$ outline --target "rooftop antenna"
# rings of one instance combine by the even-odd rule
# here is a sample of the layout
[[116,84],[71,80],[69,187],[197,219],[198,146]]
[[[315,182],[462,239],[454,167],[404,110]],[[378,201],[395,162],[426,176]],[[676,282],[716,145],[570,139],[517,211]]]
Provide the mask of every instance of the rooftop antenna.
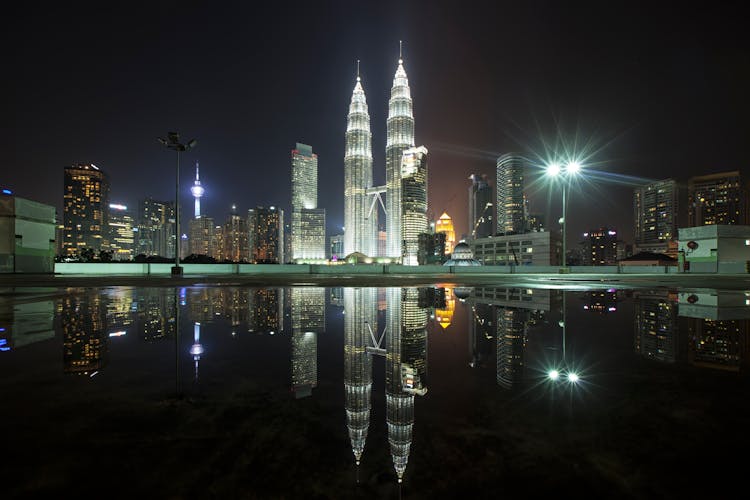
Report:
[[359,83],[360,79],[360,61],[358,58],[357,63],[357,80]]
[[399,64],[401,64],[403,63],[402,52],[402,40],[399,40]]

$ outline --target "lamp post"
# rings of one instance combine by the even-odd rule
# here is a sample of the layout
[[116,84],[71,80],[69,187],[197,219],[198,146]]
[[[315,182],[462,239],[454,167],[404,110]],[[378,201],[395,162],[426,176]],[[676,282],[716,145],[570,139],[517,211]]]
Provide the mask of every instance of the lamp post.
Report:
[[192,139],[186,144],[179,143],[179,133],[175,132],[168,132],[167,139],[162,138],[158,138],[159,142],[170,149],[175,150],[177,154],[176,163],[176,183],[175,206],[175,264],[171,271],[172,276],[178,277],[182,276],[182,268],[179,264],[180,245],[181,243],[179,227],[179,162],[180,152],[183,152],[196,146],[198,140]]
[[567,192],[571,178],[577,175],[582,170],[582,165],[576,161],[570,161],[563,167],[558,163],[550,163],[546,168],[546,174],[554,179],[558,178],[562,178],[562,216],[560,220],[562,228],[562,264],[563,272],[567,271],[567,262],[566,253],[567,249],[566,240],[567,204]]

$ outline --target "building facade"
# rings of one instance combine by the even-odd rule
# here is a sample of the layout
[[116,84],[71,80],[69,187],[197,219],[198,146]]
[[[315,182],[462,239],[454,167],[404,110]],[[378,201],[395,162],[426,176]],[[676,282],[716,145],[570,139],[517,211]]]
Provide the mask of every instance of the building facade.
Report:
[[524,234],[506,235],[477,239],[469,243],[475,259],[484,265],[540,265],[544,266],[557,265],[561,262],[561,242],[557,236],[549,232],[533,232]]
[[223,255],[224,259],[234,262],[250,262],[251,258],[249,244],[249,237],[247,220],[236,213],[236,206],[232,205],[232,210],[225,223],[222,233],[224,241]]
[[428,152],[425,146],[421,146],[404,150],[403,155],[400,175],[401,179],[401,194],[402,198],[401,211],[401,225],[402,245],[401,256],[403,265],[418,265],[419,241],[419,235],[428,231],[427,208],[428,203],[427,194],[427,158]]
[[78,256],[85,249],[91,249],[96,256],[104,248],[104,242],[107,236],[108,222],[109,193],[110,189],[108,176],[103,171],[93,164],[78,164],[65,167],[64,172],[64,210],[63,219],[64,229],[63,252],[65,256]]
[[371,215],[367,191],[373,186],[372,156],[370,118],[365,95],[358,72],[350,103],[345,141],[344,171],[345,175],[344,251],[346,255],[357,251],[369,256],[373,256],[376,250],[377,211],[373,210]]
[[253,243],[252,254],[253,261],[256,263],[262,263],[279,264],[284,263],[284,235],[283,231],[284,217],[284,211],[273,206],[268,208],[260,207],[256,207],[253,211],[248,213],[255,219],[249,224],[253,227],[253,234],[252,239]]
[[401,207],[402,203],[401,166],[403,153],[406,149],[414,147],[414,122],[412,100],[407,75],[403,66],[403,60],[400,56],[392,85],[386,131],[387,136],[386,149],[386,208],[387,257],[402,258],[402,225],[401,220],[402,212]]
[[493,191],[485,176],[480,176],[476,174],[471,174],[468,179],[473,183],[469,187],[468,191],[469,209],[469,236],[471,239],[488,237],[494,234],[494,214]]
[[715,224],[720,225],[742,225],[747,224],[747,189],[743,184],[739,170],[708,175],[692,177],[688,181],[688,227],[692,227]]
[[634,189],[634,234],[637,251],[643,251],[657,253],[667,253],[669,249],[669,243],[676,240],[677,236],[679,205],[678,189],[677,182],[672,179],[667,179]]
[[55,207],[17,197],[9,190],[4,189],[0,195],[0,273],[28,272],[33,273],[52,273],[54,269],[54,259],[56,250],[55,237]]
[[584,239],[583,242],[584,251],[583,260],[583,265],[591,265],[595,266],[602,265],[612,265],[617,263],[618,259],[618,245],[617,232],[613,229],[602,227],[583,234]]
[[445,243],[444,250],[446,256],[449,256],[452,252],[456,242],[456,235],[452,219],[445,211],[443,213],[435,224],[435,233],[445,233]]
[[312,147],[308,145],[297,143],[291,154],[292,193],[291,250],[291,260],[295,262],[303,260],[318,260],[325,259],[325,210],[318,208],[317,184],[318,174],[318,156],[312,152]]
[[136,247],[134,235],[138,232],[134,230],[134,218],[131,211],[128,210],[127,206],[120,204],[109,204],[109,206],[107,246],[113,260],[122,261],[129,261],[133,259]]
[[189,235],[190,254],[197,255],[205,255],[211,257],[216,257],[214,248],[215,240],[215,223],[213,218],[204,216],[198,218],[194,218],[189,221]]
[[524,167],[525,161],[523,157],[514,153],[507,153],[498,157],[496,164],[496,186],[497,196],[496,200],[497,216],[497,234],[516,234],[523,233],[526,229],[524,209]]

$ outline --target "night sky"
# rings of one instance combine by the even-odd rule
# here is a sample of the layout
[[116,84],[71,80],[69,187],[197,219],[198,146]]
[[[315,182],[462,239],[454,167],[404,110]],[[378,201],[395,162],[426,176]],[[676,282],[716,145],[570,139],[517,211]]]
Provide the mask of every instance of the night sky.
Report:
[[[329,235],[343,226],[344,136],[357,59],[361,59],[361,72],[372,121],[375,182],[385,181],[384,152],[388,97],[397,63],[399,40],[404,41],[404,58],[414,103],[416,142],[429,148],[429,204],[433,219],[446,210],[454,219],[459,235],[466,231],[468,174],[486,173],[494,186],[496,156],[516,150],[540,161],[566,150],[584,158],[588,177],[574,192],[569,212],[570,236],[601,225],[615,226],[626,239],[632,239],[632,187],[640,182],[673,177],[685,184],[690,176],[730,170],[746,171],[750,160],[750,39],[740,3],[715,2],[690,10],[685,2],[549,2],[305,2],[126,2],[80,5],[76,2],[26,3],[6,11],[4,71],[9,122],[1,141],[11,157],[3,162],[0,184],[22,197],[62,207],[64,165],[93,162],[111,176],[111,200],[134,207],[145,196],[168,200],[174,199],[175,153],[157,143],[156,138],[177,130],[185,141],[196,137],[199,146],[181,158],[183,217],[193,212],[189,189],[198,159],[204,186],[203,212],[223,223],[233,202],[243,211],[257,205],[290,207],[290,151],[298,141],[312,145],[319,158],[319,206],[327,209]],[[559,217],[561,198],[535,179],[540,171],[526,172],[532,211]]]

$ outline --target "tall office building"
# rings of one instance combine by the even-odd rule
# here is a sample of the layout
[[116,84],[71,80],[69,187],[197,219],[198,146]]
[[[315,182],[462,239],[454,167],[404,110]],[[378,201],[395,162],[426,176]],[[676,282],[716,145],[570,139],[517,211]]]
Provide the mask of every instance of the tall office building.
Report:
[[291,246],[291,260],[296,261],[302,259],[325,259],[325,210],[317,207],[318,198],[317,193],[318,167],[318,156],[312,152],[312,146],[298,143],[291,153],[292,201]]
[[168,244],[174,237],[174,208],[173,203],[155,200],[151,198],[146,198],[141,201],[140,206],[137,242],[136,244],[137,248],[136,253],[148,256],[168,256]]
[[256,207],[253,212],[248,214],[252,219],[248,225],[253,228],[252,241],[253,241],[252,256],[252,260],[256,263],[274,263],[279,264],[284,263],[284,238],[283,229],[284,217],[283,210],[272,206],[268,208],[260,207]]
[[83,249],[92,249],[96,255],[104,248],[104,241],[107,237],[108,223],[109,191],[110,189],[108,175],[93,164],[78,164],[65,167],[64,172],[64,212],[63,219],[64,227],[63,252],[65,256],[78,256]]
[[107,238],[109,251],[112,252],[112,259],[120,261],[129,261],[134,257],[135,245],[134,234],[134,220],[132,214],[125,205],[119,204],[109,204],[108,229],[108,234]]
[[418,265],[419,241],[419,235],[427,232],[428,228],[427,213],[427,158],[428,150],[423,146],[404,150],[402,160],[400,176],[401,180],[401,193],[402,199],[401,210],[402,264],[407,265]]
[[496,164],[496,184],[497,230],[498,234],[517,234],[525,232],[526,228],[524,213],[524,158],[514,153],[507,153],[498,157]]
[[669,242],[677,239],[678,217],[678,189],[677,182],[672,179],[667,179],[634,189],[634,230],[635,241],[638,251],[644,251],[656,253],[667,253]]
[[349,109],[345,142],[345,203],[344,226],[344,255],[354,252],[359,252],[372,257],[376,251],[377,209],[371,215],[367,191],[373,184],[372,157],[370,119],[365,95],[358,71]]
[[401,213],[402,196],[401,187],[401,163],[404,150],[414,146],[414,121],[411,96],[407,76],[403,66],[403,60],[400,53],[391,93],[387,123],[386,162],[386,209],[387,256],[399,258],[402,256]]
[[203,255],[215,257],[215,223],[212,217],[202,216],[198,218],[194,218],[189,221],[189,239],[190,253],[196,255]]
[[436,223],[435,228],[436,233],[445,233],[445,242],[444,249],[445,255],[450,255],[452,252],[456,242],[456,237],[452,219],[445,211],[440,217]]
[[688,227],[708,225],[743,225],[747,223],[747,207],[748,199],[746,187],[742,183],[740,171],[733,171],[693,177],[688,180]]
[[222,232],[224,240],[224,258],[233,262],[249,262],[251,258],[250,255],[250,250],[248,246],[249,238],[247,224],[247,220],[237,214],[236,206],[232,204],[232,210],[225,224]]
[[468,191],[469,209],[469,234],[471,239],[484,238],[494,234],[493,226],[494,214],[493,191],[487,180],[486,176],[482,175],[473,174],[468,177],[472,183],[469,187]]
[[617,232],[606,227],[602,227],[583,234],[584,238],[583,244],[584,248],[583,265],[611,265],[617,263]]
[[343,244],[344,240],[344,234],[338,234],[336,235],[332,235],[329,240],[330,242],[329,246],[330,258],[332,260],[337,260],[342,259],[345,257]]

